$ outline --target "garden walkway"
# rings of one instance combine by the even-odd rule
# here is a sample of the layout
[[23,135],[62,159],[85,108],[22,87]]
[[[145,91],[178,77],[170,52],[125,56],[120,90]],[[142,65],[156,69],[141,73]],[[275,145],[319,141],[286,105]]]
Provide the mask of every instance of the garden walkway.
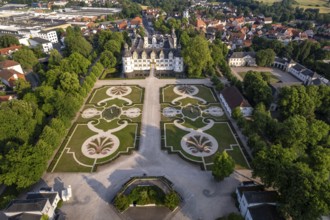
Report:
[[[168,84],[197,84],[212,85],[208,79],[161,79],[155,78],[152,73],[151,76],[143,80],[97,80],[94,89],[106,85],[138,85],[145,88],[145,95],[140,143],[139,151],[131,153],[133,155],[122,156],[113,162],[109,164],[99,167],[98,171],[94,173],[48,173],[44,175],[43,182],[39,186],[47,184],[51,187],[59,176],[62,179],[65,185],[72,185],[73,197],[70,202],[64,204],[61,210],[66,214],[67,219],[89,219],[94,220],[111,219],[115,220],[124,218],[121,214],[117,213],[109,204],[123,183],[125,183],[130,177],[144,174],[156,176],[161,174],[174,183],[174,189],[180,193],[184,200],[182,207],[180,210],[172,214],[168,219],[178,219],[182,220],[189,219],[215,219],[220,216],[233,212],[237,212],[232,199],[231,194],[243,177],[234,173],[230,177],[219,183],[215,182],[210,172],[203,171],[197,166],[182,160],[178,155],[171,155],[161,150],[160,111],[160,88]],[[213,196],[205,196],[205,190],[209,191],[208,194]]]

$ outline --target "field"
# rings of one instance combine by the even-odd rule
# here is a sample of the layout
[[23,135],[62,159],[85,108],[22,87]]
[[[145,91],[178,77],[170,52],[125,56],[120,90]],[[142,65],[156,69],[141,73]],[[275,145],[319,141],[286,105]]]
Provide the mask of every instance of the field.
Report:
[[201,165],[202,169],[208,170],[212,167],[214,155],[218,152],[227,151],[228,154],[232,156],[236,163],[236,168],[248,168],[248,164],[242,152],[240,147],[220,104],[214,92],[211,88],[201,85],[169,85],[161,88],[161,107],[162,147],[171,153],[176,153],[185,160]]
[[136,86],[104,86],[93,91],[80,114],[77,120],[73,125],[71,129],[53,162],[49,170],[52,172],[90,172],[95,171],[98,165],[108,163],[115,159],[121,154],[127,154],[132,150],[137,148],[138,144],[138,138],[142,114],[144,90],[140,87]]
[[[276,76],[269,72],[261,72],[263,73],[269,77],[270,81],[270,83],[275,83],[279,82],[279,80]],[[246,72],[238,72],[239,75],[244,79],[246,74],[248,73]]]
[[[298,4],[294,6],[298,6],[306,9],[307,8],[315,8],[320,9],[320,13],[330,13],[330,6],[327,0],[295,0]],[[260,0],[260,2],[263,2],[267,4],[273,4],[271,3],[282,1],[280,0]]]

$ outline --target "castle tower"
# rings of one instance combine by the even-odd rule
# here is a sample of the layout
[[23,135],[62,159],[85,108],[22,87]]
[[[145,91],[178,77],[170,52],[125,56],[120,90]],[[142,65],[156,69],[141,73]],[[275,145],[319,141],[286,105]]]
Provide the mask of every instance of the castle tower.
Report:
[[174,28],[172,28],[172,35],[171,35],[173,39],[173,47],[176,48],[177,46],[177,39]]
[[131,52],[129,50],[127,43],[125,43],[124,48],[124,52],[122,57],[123,69],[123,73],[126,73],[133,72],[133,64]]
[[148,37],[146,34],[144,37],[144,48],[148,48],[149,44],[148,46]]

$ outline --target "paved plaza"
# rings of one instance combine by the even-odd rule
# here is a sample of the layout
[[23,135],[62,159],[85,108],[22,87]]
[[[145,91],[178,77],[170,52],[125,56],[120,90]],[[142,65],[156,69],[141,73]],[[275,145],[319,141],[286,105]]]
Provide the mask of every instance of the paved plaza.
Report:
[[[183,160],[178,155],[170,155],[160,149],[161,140],[160,122],[161,118],[160,93],[160,88],[170,84],[203,84],[211,87],[210,79],[159,79],[152,76],[142,80],[98,80],[94,88],[97,88],[108,85],[138,85],[145,88],[145,95],[142,116],[142,125],[139,151],[134,152],[130,155],[122,156],[113,162],[98,168],[97,172],[91,173],[48,173],[44,175],[42,182],[36,186],[36,189],[43,185],[53,186],[55,183],[55,189],[60,189],[64,186],[72,185],[73,196],[69,202],[65,202],[61,210],[64,212],[67,219],[78,219],[99,220],[110,219],[114,220],[119,219],[127,219],[127,216],[121,214],[116,211],[110,203],[122,185],[131,177],[145,174],[158,176],[163,175],[173,182],[175,190],[180,193],[184,201],[179,210],[166,217],[166,219],[200,219],[211,220],[232,212],[237,212],[231,194],[235,189],[238,183],[245,178],[236,172],[220,183],[215,182],[210,172],[206,171],[202,171],[199,167]],[[246,176],[251,176],[250,172],[246,170],[240,170]]]

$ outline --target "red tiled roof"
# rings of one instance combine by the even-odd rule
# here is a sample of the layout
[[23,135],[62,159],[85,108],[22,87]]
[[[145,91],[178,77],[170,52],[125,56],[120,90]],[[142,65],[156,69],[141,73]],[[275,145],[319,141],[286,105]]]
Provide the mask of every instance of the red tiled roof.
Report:
[[197,19],[196,23],[196,27],[199,28],[205,28],[206,26],[205,22],[203,20],[199,19]]
[[0,55],[7,55],[11,52],[9,51],[14,51],[20,49],[21,47],[21,45],[15,46],[17,45],[15,45],[5,48],[0,49]]
[[122,21],[120,24],[119,22],[118,28],[121,29],[126,29],[127,25],[127,21],[126,20]]
[[19,63],[15,61],[11,60],[6,60],[1,62],[0,63],[0,68],[6,68],[14,66],[19,65]]
[[8,101],[14,98],[13,97],[12,95],[3,95],[5,96],[0,96],[0,102],[3,102]]
[[[1,78],[9,82],[9,83],[12,88],[15,84],[15,80],[16,81],[19,79],[27,80],[25,79],[25,75],[18,72],[14,70],[10,69],[4,69],[0,71],[0,78]],[[16,73],[17,78],[17,80],[14,76]]]
[[136,17],[134,18],[130,21],[131,25],[141,25],[142,23],[142,19],[140,17]]
[[240,92],[235,86],[230,86],[232,87],[226,87],[221,93],[222,95],[225,99],[229,106],[232,110],[237,107],[251,107],[251,106],[247,100],[245,100],[243,96]]

